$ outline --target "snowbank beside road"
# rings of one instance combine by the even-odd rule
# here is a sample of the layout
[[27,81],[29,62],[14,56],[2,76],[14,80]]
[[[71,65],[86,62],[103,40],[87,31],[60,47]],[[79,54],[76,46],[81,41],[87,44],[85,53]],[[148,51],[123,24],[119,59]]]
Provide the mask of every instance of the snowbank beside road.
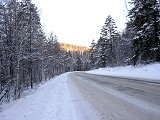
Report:
[[102,68],[94,70],[88,71],[87,72],[87,73],[101,75],[113,76],[122,77],[136,78],[150,80],[160,80],[160,63],[155,63],[153,64],[145,65],[135,66],[137,67],[131,66],[120,67],[108,68],[110,67],[106,68]]
[[52,79],[41,85],[40,86],[37,90],[33,92],[29,95],[16,101],[10,103],[2,106],[3,110],[0,114],[0,120],[86,120],[88,117],[92,120],[99,120],[98,116],[96,116],[96,112],[91,108],[90,104],[85,101],[79,92],[74,85],[74,83],[69,79],[68,74],[70,73],[66,73]]

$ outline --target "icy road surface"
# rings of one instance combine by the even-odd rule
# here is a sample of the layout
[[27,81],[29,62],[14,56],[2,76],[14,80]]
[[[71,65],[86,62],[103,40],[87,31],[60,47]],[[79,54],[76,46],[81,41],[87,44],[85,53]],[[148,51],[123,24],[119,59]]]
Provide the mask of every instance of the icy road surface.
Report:
[[81,72],[74,72],[72,73],[66,73],[59,76],[43,84],[33,93],[27,96],[9,104],[2,106],[3,110],[0,114],[0,120],[62,120],[160,120],[160,85],[159,81],[147,81],[122,78],[108,76],[98,75],[89,74]]

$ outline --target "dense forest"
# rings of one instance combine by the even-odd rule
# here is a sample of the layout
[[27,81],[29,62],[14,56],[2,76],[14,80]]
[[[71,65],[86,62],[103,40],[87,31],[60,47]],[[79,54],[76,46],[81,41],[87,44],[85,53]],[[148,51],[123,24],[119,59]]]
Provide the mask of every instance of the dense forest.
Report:
[[106,19],[101,31],[99,40],[96,43],[94,39],[91,44],[91,48],[90,55],[91,65],[92,69],[102,67],[110,66],[111,67],[116,66],[135,65],[133,66],[140,64],[148,64],[152,62],[159,62],[160,60],[160,8],[159,4],[157,0],[131,0],[130,4],[133,6],[129,12],[128,16],[129,20],[126,25],[126,27],[124,31],[123,32],[119,32],[117,28],[116,24],[113,18],[109,15]]
[[48,36],[43,32],[42,27],[40,20],[40,15],[36,6],[29,0],[23,0],[19,1],[15,0],[8,0],[10,1],[0,2],[0,103],[7,102],[20,98],[23,91],[30,88],[32,89],[40,83],[53,77],[68,71],[79,70],[84,70],[88,69],[88,63],[84,62],[82,65],[82,61],[88,61],[86,57],[82,57],[87,55],[89,60],[89,54],[84,51],[75,51],[77,52],[70,51],[66,51],[60,47],[57,36],[51,32]]
[[58,37],[51,32],[48,36],[43,31],[42,26],[40,20],[40,15],[36,6],[32,2],[31,0],[9,0],[7,1],[0,2],[0,104],[14,100],[20,98],[24,91],[31,88],[32,89],[42,82],[50,79],[57,75],[70,71],[81,71],[93,69],[103,67],[109,67],[130,65],[147,64],[153,62],[160,62],[160,9],[159,4],[157,0],[131,0],[130,4],[133,6],[129,11],[128,17],[129,19],[123,32],[119,32],[117,28],[116,23],[110,14],[106,19],[101,31],[100,36],[98,40],[92,40],[90,51],[77,51],[67,50],[63,49],[58,41]]

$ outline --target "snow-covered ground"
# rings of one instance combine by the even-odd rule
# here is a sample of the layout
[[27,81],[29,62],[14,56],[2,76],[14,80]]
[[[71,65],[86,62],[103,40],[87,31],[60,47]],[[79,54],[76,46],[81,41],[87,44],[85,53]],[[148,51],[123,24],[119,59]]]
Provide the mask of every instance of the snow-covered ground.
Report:
[[153,63],[155,64],[144,65],[140,65],[135,67],[133,66],[118,67],[110,68],[102,68],[94,70],[88,71],[86,72],[88,73],[100,75],[115,76],[117,76],[126,78],[130,77],[128,78],[136,78],[140,79],[153,80],[160,80],[160,63]]
[[[31,90],[31,93],[20,99],[7,104],[1,105],[0,108],[2,111],[0,109],[0,120],[54,120],[100,120],[101,116],[100,115],[91,104],[92,103],[88,103],[73,81],[72,81],[70,76],[68,75],[71,73],[65,73],[50,80],[45,83],[40,85],[37,89],[33,90]],[[101,75],[114,76],[127,77],[134,78],[150,80],[160,80],[160,66],[159,62],[154,64],[149,64],[151,65],[133,67],[133,66],[120,67],[110,68],[103,68],[95,70],[89,71],[86,72],[88,73]],[[113,93],[112,90],[110,94],[114,95],[114,91]]]
[[0,113],[0,120],[99,120],[98,115],[96,111],[92,108],[90,104],[85,101],[82,96],[74,85],[74,83],[70,80],[69,79],[68,74],[70,73],[65,73],[43,84],[37,89],[29,95],[25,97],[11,103],[1,106],[2,110],[3,109]]

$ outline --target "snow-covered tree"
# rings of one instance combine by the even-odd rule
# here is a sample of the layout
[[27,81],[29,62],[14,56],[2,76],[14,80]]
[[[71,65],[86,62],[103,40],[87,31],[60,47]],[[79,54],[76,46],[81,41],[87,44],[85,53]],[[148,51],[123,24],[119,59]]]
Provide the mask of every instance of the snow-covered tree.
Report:
[[80,57],[77,57],[75,67],[75,71],[82,71],[83,62],[82,61]]
[[96,55],[95,57],[96,53],[95,54],[96,50],[96,45],[95,40],[92,40],[92,42],[90,48],[90,52],[89,50],[90,56],[89,55],[90,61],[90,68],[95,68],[96,60]]
[[37,84],[42,81],[44,74],[44,66],[45,66],[43,53],[45,49],[44,48],[46,42],[46,38],[42,30],[40,22],[40,18],[38,13],[37,8],[30,0],[23,0],[19,1],[13,0],[9,0],[11,1],[6,1],[4,5],[4,3],[0,3],[0,58],[0,88],[1,86],[0,93],[0,101],[2,100],[3,101],[7,100],[8,101],[14,99],[18,99],[20,96],[22,91],[30,87],[32,88]]
[[133,54],[132,43],[133,45],[133,36],[134,32],[130,28],[126,27],[125,31],[122,32],[124,33],[122,33],[120,41],[122,41],[119,43],[121,43],[119,47],[120,47],[119,52],[120,59],[118,60],[120,61],[120,65],[124,65],[122,66],[127,65],[133,64],[132,58]]
[[99,47],[100,45],[99,52],[101,53],[100,58],[101,58],[100,60],[102,64],[103,67],[107,66],[105,65],[112,66],[116,65],[116,57],[115,48],[115,44],[118,39],[117,40],[118,36],[118,33],[116,25],[114,19],[109,15],[106,20],[104,25],[101,31],[101,36],[99,40],[99,45],[100,43]]
[[135,33],[134,36],[133,41],[134,39],[133,45],[134,55],[133,57],[134,61],[134,65],[138,64],[139,63],[147,63],[155,61],[160,61],[160,21],[160,12],[159,5],[157,1],[158,0],[132,0],[132,4],[135,6],[130,10],[129,14],[131,25]]

